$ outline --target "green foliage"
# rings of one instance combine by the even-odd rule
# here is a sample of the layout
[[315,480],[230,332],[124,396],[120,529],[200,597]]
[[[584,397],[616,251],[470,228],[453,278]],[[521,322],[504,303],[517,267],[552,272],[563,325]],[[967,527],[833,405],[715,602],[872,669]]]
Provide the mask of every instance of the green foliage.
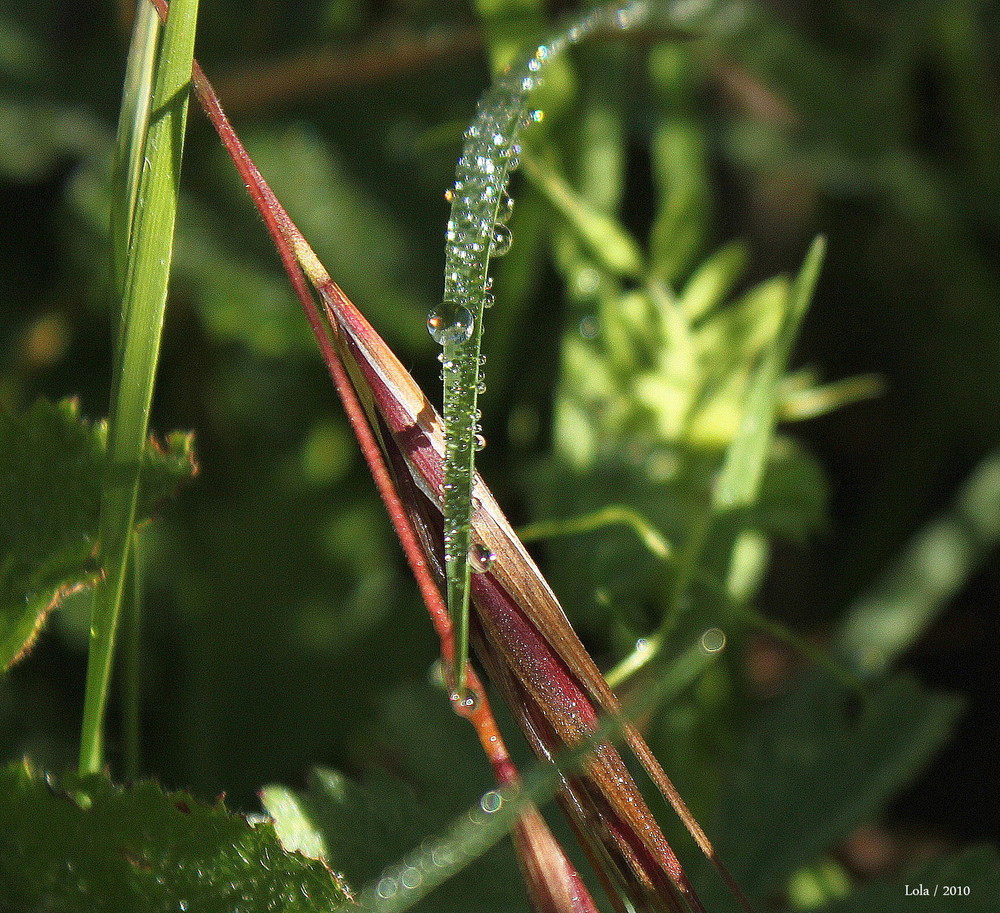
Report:
[[849,834],[852,829],[876,816],[885,803],[925,767],[951,732],[962,703],[957,697],[931,693],[909,678],[891,678],[863,697],[843,693],[826,677],[813,674],[765,710],[736,756],[731,778],[724,783],[717,831],[719,848],[749,895],[761,899],[781,890],[796,871],[817,861]]
[[[0,412],[0,552],[3,556],[0,584],[0,665],[6,668],[31,647],[49,612],[68,594],[95,583],[97,570],[94,558],[101,491],[108,472],[106,456],[107,423],[92,424],[79,416],[79,403],[69,400],[56,404],[39,401],[22,414]],[[150,440],[143,455],[142,482],[136,514],[138,524],[147,521],[159,503],[196,472],[192,448],[192,436],[177,433],[168,437],[165,448]]]
[[[333,770],[313,770],[307,792],[297,795],[282,787],[269,787],[263,795],[266,810],[274,817],[280,837],[323,846],[323,858],[358,894],[363,887],[372,911],[413,908],[419,911],[460,911],[467,908],[470,896],[488,897],[494,909],[515,911],[523,906],[524,890],[509,852],[479,855],[505,836],[507,822],[488,822],[486,814],[477,809],[461,816],[449,830],[439,808],[420,803],[409,785],[386,775],[369,776],[364,783],[355,783]],[[487,893],[476,888],[485,882],[491,886]],[[419,899],[430,890],[434,893],[422,904]],[[476,866],[461,874],[471,861]]]
[[[837,845],[857,822],[913,820],[964,838],[990,832],[996,793],[984,762],[996,742],[995,715],[981,712],[993,675],[997,481],[1000,268],[994,252],[999,189],[995,2],[772,4],[718,0],[662,5],[667,18],[637,40],[583,45],[552,66],[514,181],[513,249],[494,269],[497,304],[485,315],[482,473],[513,518],[554,537],[538,544],[540,564],[598,660],[638,694],[685,669],[668,702],[643,721],[652,746],[729,863],[777,910],[805,901],[827,912],[990,909],[998,888],[996,855],[973,850],[870,885],[842,864]],[[361,892],[389,865],[463,814],[491,784],[471,735],[424,683],[436,648],[351,438],[259,222],[212,135],[192,114],[153,427],[197,429],[200,482],[144,532],[143,757],[159,778],[250,809],[261,783],[291,783],[264,793],[284,839],[343,868]],[[439,299],[446,203],[462,131],[493,72],[520,58],[555,25],[537,0],[483,0],[476,5],[306,0],[295,7],[220,0],[202,9],[198,48],[242,135],[333,275],[430,391],[439,371],[423,315]],[[125,34],[109,3],[95,16],[42,2],[0,12],[0,297],[0,562],[5,660],[17,653],[57,595],[93,578],[103,433],[66,405],[30,404],[78,395],[87,415],[105,414],[119,309],[107,307],[111,173]],[[70,599],[28,660],[0,680],[0,752],[59,771],[76,761],[82,657],[91,622]],[[424,901],[427,909],[525,909],[509,848],[496,848]],[[78,806],[17,771],[3,778],[4,819],[37,836],[42,809],[88,821]],[[141,518],[191,470],[189,442],[174,438],[165,455],[145,445]],[[772,637],[793,646],[794,662],[838,673],[784,681],[785,695],[761,707],[755,670]],[[817,233],[828,238],[828,256],[804,324],[790,278]],[[959,726],[936,787],[887,807]],[[686,668],[687,650],[712,628],[725,630],[728,648],[708,667]],[[970,721],[956,723],[956,702],[895,673],[899,667],[969,693]],[[973,895],[928,903],[901,890],[904,883],[969,883]],[[111,692],[108,763],[119,771],[118,694]],[[52,826],[51,877],[73,840]],[[728,464],[739,489],[719,510],[719,471]],[[352,776],[316,775],[304,790],[296,785],[313,764]],[[146,808],[168,801],[139,786]],[[395,55],[397,36],[417,53]]]
[[203,805],[184,792],[165,792],[152,782],[125,787],[112,786],[103,775],[43,779],[24,764],[8,766],[0,775],[0,811],[7,823],[0,838],[0,904],[7,910],[43,909],[57,913],[86,909],[97,913],[127,910],[137,913],[196,910],[208,913],[288,913],[335,909],[348,899],[339,883],[321,863],[283,849],[271,823],[254,824],[227,811],[221,801],[212,806]]
[[[849,898],[825,904],[817,909],[815,913],[855,913],[860,910],[875,913],[904,913],[909,910],[936,911],[945,906],[949,909],[973,913],[986,913],[994,909],[996,893],[1000,888],[1000,859],[995,848],[978,847],[946,859],[933,860],[917,867],[901,878],[888,882],[883,880],[867,885]],[[926,888],[926,894],[918,892],[921,887]]]
[[964,483],[953,503],[940,516],[920,530],[894,563],[853,605],[841,623],[836,646],[842,655],[864,672],[873,675],[887,668],[909,644],[914,642],[957,592],[1000,537],[1000,454],[993,452],[984,459]]

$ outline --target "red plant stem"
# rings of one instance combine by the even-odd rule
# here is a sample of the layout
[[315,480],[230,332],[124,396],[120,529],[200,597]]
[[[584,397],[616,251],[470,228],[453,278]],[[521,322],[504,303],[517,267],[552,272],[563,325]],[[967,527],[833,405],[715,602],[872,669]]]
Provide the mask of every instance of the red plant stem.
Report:
[[[387,468],[383,454],[327,328],[337,326],[323,320],[298,259],[296,244],[304,239],[254,163],[232,126],[214,89],[196,60],[192,72],[193,84],[199,101],[245,182],[254,204],[264,219],[320,349],[324,360],[399,540],[438,637],[444,669],[452,668],[454,653],[454,633],[450,614],[432,575],[410,519]],[[470,667],[467,673],[467,687],[472,699],[452,693],[452,703],[457,713],[471,721],[499,784],[508,785],[518,781],[518,773],[501,736],[480,679]],[[320,291],[323,297],[350,304],[341,290],[331,279]],[[166,19],[168,8],[165,0],[152,0],[161,19]]]
[[[384,461],[382,452],[328,330],[337,324],[325,322],[315,301],[300,263],[297,247],[306,244],[303,237],[259,171],[233,128],[214,89],[196,60],[192,72],[193,85],[199,101],[242,177],[256,207],[264,219],[311,328],[331,377],[401,544],[440,641],[441,651],[446,668],[452,666],[454,643],[451,621],[443,599],[429,571],[422,549]],[[476,677],[475,684],[477,714],[460,713],[470,718],[477,730],[486,725],[479,717],[486,716],[492,719],[481,683]],[[341,290],[328,276],[328,285],[320,291],[324,297],[349,303]],[[165,20],[168,10],[166,0],[151,0],[161,18]]]

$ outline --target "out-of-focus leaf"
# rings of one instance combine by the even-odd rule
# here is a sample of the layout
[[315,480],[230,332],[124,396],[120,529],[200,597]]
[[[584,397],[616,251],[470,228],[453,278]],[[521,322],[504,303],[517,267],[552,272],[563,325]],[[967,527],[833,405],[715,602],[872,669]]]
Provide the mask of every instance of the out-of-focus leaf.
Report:
[[[817,908],[813,913],[926,913],[949,911],[955,913],[993,913],[1000,895],[1000,857],[994,847],[975,847],[958,855],[926,863],[902,878],[870,883],[847,897]],[[943,892],[949,887],[957,890],[947,895]],[[926,888],[928,894],[917,893],[920,887]]]
[[[362,785],[331,769],[319,768],[311,771],[307,791],[297,798],[302,815],[320,834],[327,849],[327,860],[333,869],[344,874],[352,886],[360,886],[378,877],[385,866],[401,857],[420,843],[432,830],[431,818],[420,806],[412,789],[404,783],[385,774],[371,774]],[[278,820],[280,809],[268,803],[267,811]],[[286,824],[286,814],[280,816]]]
[[180,910],[201,913],[310,913],[337,908],[347,900],[342,888],[322,863],[283,850],[271,824],[251,824],[244,818],[229,813],[220,802],[215,807],[204,806],[185,793],[166,793],[157,785],[144,782],[128,788],[115,787],[103,776],[65,777],[60,784],[39,775],[22,763],[0,772],[0,815],[6,823],[0,834],[0,908],[13,911],[44,910],[50,913],[163,913]]
[[800,542],[822,525],[826,518],[828,498],[828,485],[821,466],[811,454],[792,439],[780,436],[775,439],[761,485],[758,504],[752,509],[755,515],[753,524],[769,534]]
[[[49,611],[67,594],[94,583],[98,572],[94,559],[106,440],[106,425],[81,419],[77,402],[69,400],[56,404],[40,401],[22,415],[0,412],[0,666],[7,667],[30,648]],[[165,449],[152,440],[147,445],[137,513],[140,522],[150,517],[157,503],[196,472],[192,435],[176,433],[168,436]]]
[[291,789],[278,785],[264,787],[260,795],[263,807],[273,820],[277,835],[283,847],[290,852],[298,852],[312,859],[328,858],[328,850],[322,834],[312,822],[301,800]]
[[877,397],[883,392],[884,384],[878,375],[859,375],[826,384],[817,384],[812,371],[802,371],[790,376],[785,383],[779,407],[779,417],[785,421],[804,420],[824,415],[856,402]]
[[957,592],[1000,538],[1000,450],[985,458],[967,480],[952,505],[940,516],[917,533],[903,553],[854,605],[840,626],[837,642],[841,654],[866,674],[876,674],[886,668],[917,638]]
[[714,831],[720,853],[751,897],[764,897],[780,889],[795,871],[814,862],[855,827],[877,815],[885,803],[921,770],[949,735],[962,704],[958,697],[930,692],[906,677],[891,678],[859,703],[818,674],[808,676],[791,692],[766,710],[738,754],[728,783],[723,785],[721,819]]
[[376,203],[319,134],[302,128],[291,128],[278,133],[254,133],[243,138],[259,169],[267,176],[279,198],[338,283],[391,338],[407,345],[431,347],[426,328],[426,312],[430,303],[414,285],[425,273],[410,252],[416,247],[408,239],[402,226]]
[[825,243],[818,238],[809,250],[799,274],[792,285],[779,329],[772,343],[765,352],[748,388],[739,429],[727,452],[716,491],[716,505],[721,510],[752,504],[756,499],[765,468],[775,423],[779,382],[784,373],[799,326],[812,298],[825,250]]
[[[343,875],[353,890],[375,885],[400,860],[427,856],[431,868],[449,877],[435,889],[428,899],[413,906],[416,911],[466,911],[488,901],[492,910],[512,912],[523,908],[525,894],[508,849],[492,851],[474,861],[465,873],[454,876],[451,870],[459,858],[468,863],[471,844],[466,846],[460,834],[448,830],[449,815],[442,815],[442,803],[424,803],[407,783],[383,773],[368,774],[363,782],[354,782],[336,771],[321,768],[312,771],[306,792],[297,795],[281,788],[269,787],[263,794],[266,810],[275,818],[278,834],[291,840],[293,845],[322,846],[327,850],[323,858],[334,871]],[[402,867],[402,887],[415,888],[423,882],[422,866]],[[465,825],[481,814],[477,810],[459,818]],[[473,793],[464,804],[473,804],[477,797]],[[477,857],[485,848],[477,846],[473,853]]]
[[689,49],[681,45],[666,43],[654,49],[649,58],[651,80],[659,96],[662,114],[655,128],[652,141],[653,177],[659,192],[659,204],[650,236],[652,274],[664,283],[676,283],[690,268],[703,245],[709,227],[711,190],[708,172],[707,138],[704,126],[695,115],[696,105],[695,96],[699,79],[696,61]]
[[240,239],[229,236],[225,227],[193,199],[185,199],[178,212],[174,277],[181,289],[191,286],[200,313],[208,330],[222,341],[237,340],[259,355],[275,358],[286,356],[294,351],[311,352],[314,344],[297,303],[285,280],[276,269],[267,270],[264,263],[244,256],[238,251]]
[[746,268],[749,255],[745,244],[738,242],[731,242],[713,253],[700,264],[678,295],[678,304],[686,313],[689,320],[695,321],[722,304]]
[[62,107],[41,103],[26,103],[0,95],[0,173],[22,182],[37,180],[62,159],[90,156],[107,147],[110,140],[106,131],[85,109]]
[[691,437],[701,442],[724,443],[732,440],[743,412],[743,399],[749,380],[749,371],[762,348],[775,338],[788,303],[789,285],[786,277],[775,277],[754,287],[732,304],[716,311],[697,325],[693,332],[706,380],[691,427]]
[[594,208],[583,198],[577,195],[556,170],[539,160],[525,156],[524,165],[527,174],[548,201],[571,226],[597,263],[616,276],[639,278],[644,270],[642,254],[634,240],[615,218]]

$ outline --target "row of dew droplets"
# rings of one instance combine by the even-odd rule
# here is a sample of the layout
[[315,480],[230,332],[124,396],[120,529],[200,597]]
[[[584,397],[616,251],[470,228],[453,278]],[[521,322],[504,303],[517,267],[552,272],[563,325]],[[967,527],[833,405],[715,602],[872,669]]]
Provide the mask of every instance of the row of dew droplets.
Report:
[[512,236],[508,225],[514,202],[506,191],[510,173],[518,167],[521,149],[517,141],[523,127],[542,118],[541,112],[528,109],[528,95],[539,84],[545,64],[568,46],[599,30],[623,30],[645,19],[649,7],[641,0],[623,7],[594,9],[540,47],[520,66],[508,68],[478,104],[476,118],[466,131],[453,189],[446,195],[452,204],[447,234],[444,298],[428,317],[428,331],[443,350],[440,357],[443,366],[445,437],[444,508],[444,539],[448,605],[456,630],[455,685],[462,691],[467,656],[470,568],[483,573],[491,564],[472,552],[471,518],[475,452],[485,445],[479,424],[478,395],[485,391],[480,350],[484,308],[492,304],[491,281],[487,273],[490,258],[504,255],[511,248]]

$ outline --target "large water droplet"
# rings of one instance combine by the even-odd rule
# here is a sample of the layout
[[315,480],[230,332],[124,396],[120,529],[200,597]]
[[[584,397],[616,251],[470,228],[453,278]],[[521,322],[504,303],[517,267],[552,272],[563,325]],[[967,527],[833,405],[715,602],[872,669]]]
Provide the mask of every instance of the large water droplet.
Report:
[[481,433],[477,433],[475,436],[474,446],[476,451],[481,451],[485,448],[487,443],[485,437]]
[[495,553],[487,546],[478,542],[472,548],[470,554],[470,562],[472,570],[477,573],[484,573],[489,572],[496,560]]
[[439,345],[460,344],[466,341],[471,337],[474,327],[474,318],[470,311],[463,306],[445,301],[442,307],[431,312],[427,324],[429,333]]
[[491,242],[491,257],[499,257],[504,255],[510,250],[512,243],[512,235],[510,230],[503,224],[495,226]]
[[511,196],[505,193],[501,198],[498,207],[496,215],[496,221],[501,224],[506,224],[512,216],[514,207],[514,202]]

